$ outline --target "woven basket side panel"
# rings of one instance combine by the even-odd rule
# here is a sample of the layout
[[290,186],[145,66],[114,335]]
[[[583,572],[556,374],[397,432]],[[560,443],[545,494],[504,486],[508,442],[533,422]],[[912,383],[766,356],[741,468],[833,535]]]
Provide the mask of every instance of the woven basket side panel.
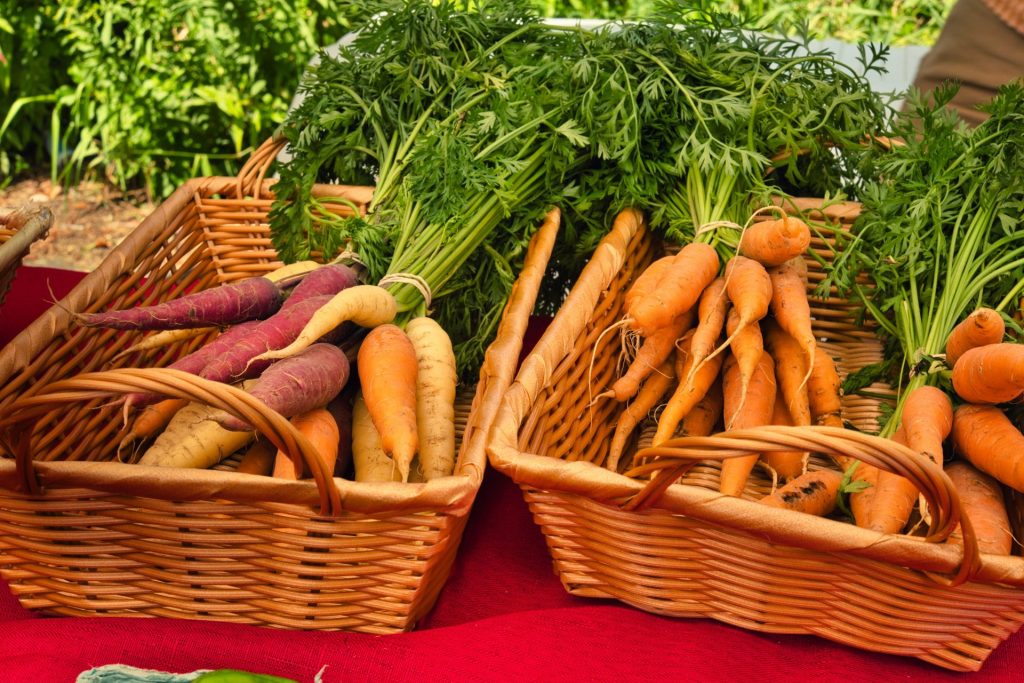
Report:
[[523,491],[536,521],[544,527],[547,543],[564,585],[571,593],[585,597],[614,598],[653,613],[679,617],[708,617],[748,629],[765,632],[813,634],[876,651],[917,657],[948,668],[975,671],[989,652],[1024,623],[1024,593],[972,582],[953,589],[931,581],[920,573],[866,560],[783,547],[701,521],[657,511],[628,513],[576,496],[527,490]]
[[[135,307],[152,304],[216,284],[215,274],[205,259],[201,233],[195,208],[187,205],[181,212],[167,217],[160,229],[147,236],[136,266],[109,273],[109,287],[84,312]],[[72,322],[66,332],[55,334],[49,342],[34,350],[31,362],[18,370],[0,387],[0,412],[17,398],[33,395],[37,389],[48,383],[90,371],[135,365],[141,361],[135,354],[114,360],[117,354],[142,337],[142,333],[89,329]],[[57,411],[40,420],[33,434],[32,447],[37,458],[47,460],[105,459],[111,456],[125,429],[117,407],[98,399]],[[146,363],[163,366],[202,343],[203,338],[195,338],[184,344],[178,344],[147,354]]]
[[521,431],[520,447],[527,452],[540,453],[568,460],[582,460],[601,464],[607,455],[607,449],[621,405],[607,399],[592,403],[593,397],[610,386],[619,373],[618,361],[621,345],[631,343],[629,337],[621,333],[621,328],[612,328],[623,318],[623,304],[621,294],[655,257],[655,244],[646,229],[640,229],[632,239],[624,262],[607,291],[601,298],[581,337],[576,340],[573,353],[560,360],[553,372],[550,383],[540,395],[535,408]]
[[[436,564],[451,564],[445,551],[461,518],[436,513],[400,514],[375,519],[351,515],[335,520],[319,520],[306,508],[278,504],[248,505],[224,502],[182,503],[99,494],[93,491],[67,489],[50,492],[45,501],[9,494],[0,501],[0,558],[5,578],[25,608],[63,615],[140,615],[185,618],[203,618],[297,629],[341,629],[383,634],[405,630],[432,604],[448,571],[434,575]],[[424,586],[423,575],[430,574],[432,581]]]

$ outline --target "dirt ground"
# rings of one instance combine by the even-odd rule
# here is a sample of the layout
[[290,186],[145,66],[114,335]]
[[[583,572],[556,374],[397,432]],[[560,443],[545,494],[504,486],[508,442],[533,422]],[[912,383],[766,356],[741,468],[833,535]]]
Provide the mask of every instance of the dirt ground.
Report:
[[48,178],[36,178],[20,181],[0,191],[0,214],[27,203],[43,203],[54,213],[54,222],[46,238],[33,244],[22,264],[84,271],[90,271],[96,268],[109,252],[155,208],[142,194],[122,195],[101,183],[86,182],[68,190],[52,184]]

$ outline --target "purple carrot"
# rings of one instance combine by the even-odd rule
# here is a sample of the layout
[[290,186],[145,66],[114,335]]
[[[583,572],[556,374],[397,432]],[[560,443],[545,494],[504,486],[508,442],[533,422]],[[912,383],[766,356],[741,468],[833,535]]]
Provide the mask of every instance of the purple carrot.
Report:
[[[350,366],[344,352],[330,344],[316,343],[295,356],[277,361],[264,372],[250,391],[252,395],[283,416],[288,418],[326,405],[341,392],[349,378]],[[236,431],[248,431],[252,429],[251,425],[230,415],[218,412],[213,418],[226,429]]]
[[252,320],[263,319],[280,309],[283,299],[283,293],[275,283],[265,278],[256,277],[198,292],[156,305],[81,315],[77,317],[84,326],[132,330],[160,330],[210,326],[224,326]]
[[282,306],[283,311],[311,297],[337,293],[358,283],[358,276],[354,270],[342,264],[331,264],[319,268],[307,274],[294,288]]
[[[198,375],[209,362],[227,352],[240,340],[251,334],[261,321],[248,321],[229,328],[217,337],[198,349],[174,362],[167,367]],[[126,406],[140,408],[153,403],[164,397],[155,394],[141,393],[134,393],[127,395]]]
[[222,382],[230,382],[257,376],[271,364],[272,360],[263,360],[250,364],[250,360],[265,351],[284,348],[295,339],[312,316],[318,309],[331,299],[333,295],[322,295],[309,298],[281,311],[261,322],[253,332],[233,346],[230,352],[224,354],[208,363],[199,375],[204,378]]

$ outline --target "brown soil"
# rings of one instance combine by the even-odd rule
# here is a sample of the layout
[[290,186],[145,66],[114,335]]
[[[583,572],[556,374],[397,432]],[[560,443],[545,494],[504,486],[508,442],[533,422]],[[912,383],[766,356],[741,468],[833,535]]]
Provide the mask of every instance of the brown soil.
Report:
[[44,178],[22,180],[0,191],[0,214],[27,203],[42,203],[54,213],[54,222],[46,238],[33,244],[22,264],[82,271],[90,271],[96,268],[109,252],[149,214],[155,209],[154,205],[146,201],[144,195],[122,195],[102,183],[85,182],[73,188],[66,190]]

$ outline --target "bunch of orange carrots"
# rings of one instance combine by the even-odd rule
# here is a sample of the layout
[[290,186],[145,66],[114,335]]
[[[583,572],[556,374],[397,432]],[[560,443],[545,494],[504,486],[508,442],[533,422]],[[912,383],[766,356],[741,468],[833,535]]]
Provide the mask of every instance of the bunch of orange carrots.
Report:
[[[426,481],[451,474],[454,468],[456,364],[451,340],[431,317],[413,318],[403,329],[392,323],[397,310],[392,295],[381,287],[359,284],[356,275],[343,266],[291,265],[267,276],[192,294],[160,305],[94,315],[81,320],[89,325],[167,330],[150,336],[124,353],[151,351],[220,325],[226,328],[220,335],[170,366],[198,376],[237,385],[292,422],[293,426],[307,437],[326,471],[352,477],[360,481]],[[309,475],[308,469],[257,437],[253,426],[225,412],[184,400],[137,393],[125,400],[125,414],[132,424],[118,452],[145,450],[135,459],[140,465],[210,468],[245,449],[237,471],[297,480]],[[350,385],[350,357],[354,355],[358,387]],[[264,299],[256,306],[249,301],[254,290]]]
[[[625,451],[641,424],[655,424],[653,447],[679,436],[707,436],[716,431],[779,425],[843,427],[840,377],[834,360],[816,344],[809,301],[805,254],[810,242],[810,228],[800,218],[783,214],[779,218],[756,223],[744,231],[736,254],[722,266],[714,249],[695,242],[655,261],[636,277],[624,296],[624,316],[620,323],[628,337],[637,338],[636,351],[616,381],[593,400],[615,400],[623,404],[603,465],[637,478],[650,474],[657,465],[631,463]],[[1004,329],[1000,315],[981,308],[955,329],[946,348],[956,399],[934,385],[915,388],[905,399],[900,428],[892,438],[941,466],[949,439],[959,459],[947,470],[982,541],[982,552],[1009,554],[1012,540],[1002,485],[1024,492],[1024,436],[996,404],[1014,400],[1024,393],[1024,351],[1024,345],[1003,343]],[[847,499],[855,524],[884,533],[912,533],[916,509],[924,520],[929,515],[915,487],[906,479],[846,457],[834,456],[836,469],[808,469],[809,452],[772,452],[725,459],[720,469],[719,490],[725,495],[742,496],[754,467],[761,466],[773,480],[772,494],[762,498],[764,504],[822,516],[831,514]],[[643,222],[641,213],[627,209],[616,220]]]

